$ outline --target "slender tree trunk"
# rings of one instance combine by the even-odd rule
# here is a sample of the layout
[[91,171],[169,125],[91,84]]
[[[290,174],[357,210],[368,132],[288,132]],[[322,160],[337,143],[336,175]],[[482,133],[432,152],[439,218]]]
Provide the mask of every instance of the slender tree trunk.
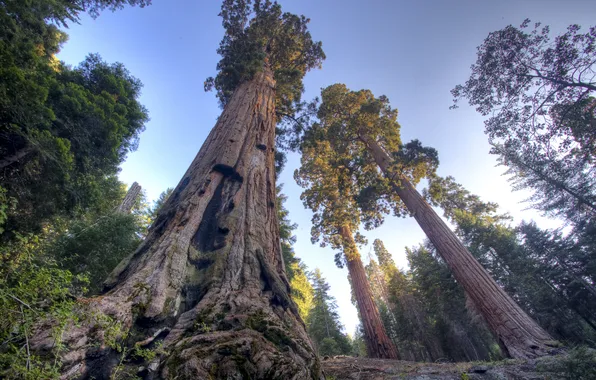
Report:
[[[276,207],[274,154],[275,132],[275,83],[268,69],[239,86],[184,176],[160,212],[146,239],[136,252],[118,266],[106,282],[107,294],[86,301],[88,318],[78,327],[70,327],[64,334],[66,349],[62,359],[66,367],[65,377],[106,379],[110,377],[114,367],[121,361],[125,368],[118,371],[151,379],[238,379],[242,378],[301,379],[322,379],[319,361],[295,305],[289,296],[289,287],[282,258]],[[105,329],[106,321],[115,320],[128,335],[120,337],[126,347],[150,348],[161,342],[160,354],[150,362],[141,364],[109,347],[115,331]],[[52,336],[37,336],[37,346],[51,345]]]
[[117,211],[124,214],[130,214],[132,209],[134,206],[135,202],[141,191],[141,186],[135,181],[129,189],[122,202],[119,206]]
[[[386,334],[381,318],[373,298],[372,290],[368,281],[365,270],[359,255],[346,255],[347,265],[351,279],[355,296],[362,321],[364,332],[365,341],[367,348],[368,355],[373,358],[399,359],[398,351]],[[343,225],[339,230],[344,242],[355,248],[355,243],[350,228]]]
[[376,141],[366,136],[361,136],[362,140],[366,145],[380,168],[391,181],[396,192],[449,267],[457,280],[468,294],[476,307],[486,320],[489,327],[508,355],[515,358],[532,358],[547,354],[550,346],[554,343],[549,334],[524,312],[505,292],[479,263],[431,207],[427,204],[419,193],[405,177],[391,171],[392,158],[380,147]]
[[33,152],[33,149],[29,146],[24,146],[26,147],[22,148],[13,154],[13,155],[5,157],[1,159],[0,160],[0,169],[2,169],[13,164],[13,163],[17,162]]

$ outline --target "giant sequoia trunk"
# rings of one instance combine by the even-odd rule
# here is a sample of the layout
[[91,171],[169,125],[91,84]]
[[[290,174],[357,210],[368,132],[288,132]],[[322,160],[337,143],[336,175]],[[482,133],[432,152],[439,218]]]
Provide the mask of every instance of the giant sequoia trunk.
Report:
[[393,173],[390,167],[394,161],[375,141],[367,136],[361,136],[361,139],[366,145],[379,167],[390,180],[396,192],[451,270],[454,276],[471,298],[476,308],[483,316],[502,347],[509,356],[516,358],[532,358],[549,353],[549,346],[553,341],[549,334],[524,312],[505,292],[471,254],[456,236],[436,213],[425,201],[409,181],[398,173]]
[[[249,378],[296,379],[322,378],[319,363],[294,303],[289,297],[289,288],[282,259],[275,199],[274,137],[275,125],[275,84],[270,71],[265,70],[237,89],[191,165],[161,211],[144,242],[133,255],[119,265],[105,284],[109,290],[105,295],[88,300],[81,327],[71,327],[64,333],[66,353],[63,357],[65,377],[107,379],[116,371],[152,379],[232,379]],[[120,339],[125,347],[150,348],[162,343],[157,356],[148,363],[111,348]],[[43,333],[35,339],[38,349],[52,345],[52,338]],[[128,331],[119,335],[113,331]]]
[[[347,266],[352,283],[353,289],[364,330],[364,335],[368,356],[374,358],[399,359],[397,349],[387,335],[379,313],[373,298],[373,294],[368,281],[365,270],[359,255],[346,255]],[[347,226],[340,227],[340,233],[344,241],[354,248],[355,244],[351,231]]]

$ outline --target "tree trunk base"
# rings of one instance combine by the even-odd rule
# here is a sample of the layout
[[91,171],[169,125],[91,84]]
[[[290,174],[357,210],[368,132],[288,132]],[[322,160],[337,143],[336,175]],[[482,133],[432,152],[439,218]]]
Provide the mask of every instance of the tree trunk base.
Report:
[[[172,327],[165,321],[148,326],[134,318],[133,305],[125,300],[116,301],[117,297],[104,296],[87,300],[80,311],[82,318],[80,326],[71,325],[62,333],[62,343],[68,352],[61,357],[63,368],[61,379],[126,379],[135,378],[147,380],[170,379],[318,379],[321,372],[318,361],[309,341],[295,334],[297,321],[293,316],[293,312],[280,305],[263,308],[259,301],[269,301],[268,297],[261,298],[251,306],[239,303],[235,306],[242,311],[237,314],[232,310],[225,314],[222,309],[229,310],[233,307],[222,303],[212,306],[206,304],[182,314]],[[32,343],[37,353],[50,353],[56,349],[52,329],[40,327]]]

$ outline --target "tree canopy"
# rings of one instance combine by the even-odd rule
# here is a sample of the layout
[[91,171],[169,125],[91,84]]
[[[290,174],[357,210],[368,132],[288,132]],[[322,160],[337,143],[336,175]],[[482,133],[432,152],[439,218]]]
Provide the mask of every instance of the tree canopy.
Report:
[[[351,91],[343,84],[335,84],[322,90],[322,100],[317,114],[318,122],[312,124],[304,133],[300,147],[302,155],[301,168],[295,172],[295,178],[300,186],[306,188],[301,197],[307,207],[314,211],[312,235],[313,242],[322,238],[324,244],[337,248],[341,246],[341,238],[337,229],[341,220],[356,232],[362,222],[367,230],[379,226],[383,221],[385,215],[391,213],[398,216],[407,216],[407,211],[400,199],[391,189],[391,182],[379,172],[377,165],[362,140],[363,135],[375,137],[396,159],[395,168],[415,184],[422,178],[435,170],[439,162],[435,149],[424,147],[416,140],[402,145],[397,119],[397,110],[391,108],[386,97],[375,98],[369,90]],[[341,262],[338,256],[335,262]]]
[[550,215],[560,216],[576,222],[583,218],[593,218],[596,213],[596,175],[594,162],[596,144],[596,28],[592,27],[583,34],[579,25],[572,25],[561,35],[551,38],[549,27],[536,23],[532,29],[527,18],[519,28],[510,25],[503,29],[490,33],[478,50],[476,63],[472,65],[470,78],[462,85],[457,86],[452,90],[455,108],[461,99],[465,99],[483,115],[488,117],[485,122],[485,129],[493,146],[492,153],[499,155],[500,163],[508,167],[516,188],[526,188],[535,191],[530,200],[534,206]]
[[335,299],[329,293],[330,287],[320,271],[317,267],[311,276],[314,292],[313,303],[313,307],[307,320],[309,334],[313,340],[317,348],[320,355],[345,355],[350,353],[352,349],[350,342],[348,338],[343,331],[337,305]]
[[520,306],[547,330],[558,339],[576,344],[590,341],[596,332],[594,321],[593,299],[596,294],[593,284],[594,273],[590,263],[594,250],[593,241],[573,231],[566,236],[559,230],[542,230],[533,222],[522,222],[518,227],[510,226],[511,218],[498,212],[498,204],[483,201],[477,196],[472,194],[450,177],[445,178],[433,177],[425,194],[432,204],[443,209],[446,215],[456,226],[457,234],[483,266]]
[[222,58],[217,65],[218,74],[215,78],[211,77],[205,81],[205,90],[215,89],[221,105],[225,105],[239,84],[252,78],[255,73],[267,68],[272,70],[276,85],[276,111],[279,116],[293,116],[304,90],[302,79],[309,70],[320,67],[325,57],[322,47],[322,43],[313,41],[307,26],[310,20],[304,16],[300,16],[287,12],[283,12],[279,3],[268,0],[224,0],[220,14],[225,32],[218,51]]
[[71,67],[58,61],[55,56],[68,36],[55,25],[78,20],[80,12],[88,11],[96,15],[103,9],[115,9],[127,4],[147,5],[148,1],[31,1],[4,1],[0,6],[0,165],[0,186],[4,188],[7,200],[4,204],[11,230],[34,231],[40,229],[40,224],[55,216],[94,206],[102,197],[101,192],[118,190],[109,178],[117,173],[119,164],[125,159],[127,153],[136,149],[138,138],[148,120],[147,110],[138,102],[142,85],[121,63],[108,64],[98,54],[91,54],[79,66]]
[[[72,69],[57,62],[56,70],[47,69],[43,75],[43,95],[32,104],[18,104],[23,97],[28,97],[20,89],[18,81],[4,81],[5,90],[14,93],[13,103],[4,105],[3,119],[0,126],[0,150],[5,157],[0,183],[7,191],[7,195],[18,201],[11,226],[33,230],[43,221],[55,215],[92,206],[102,190],[107,177],[116,174],[127,153],[136,149],[139,135],[148,119],[147,111],[139,102],[141,83],[128,72],[122,64],[107,64],[97,55],[90,55],[84,62]],[[37,117],[35,109],[41,110]],[[36,76],[40,75],[39,71],[35,71]]]

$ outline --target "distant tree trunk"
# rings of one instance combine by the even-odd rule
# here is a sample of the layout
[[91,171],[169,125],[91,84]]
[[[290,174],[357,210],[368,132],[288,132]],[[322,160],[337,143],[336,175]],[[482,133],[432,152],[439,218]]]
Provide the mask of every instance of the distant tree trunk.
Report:
[[[346,255],[347,265],[352,283],[353,289],[362,321],[365,341],[367,348],[368,355],[373,358],[398,359],[399,355],[397,350],[387,335],[374,300],[371,288],[367,278],[365,270],[359,255]],[[340,233],[344,241],[355,248],[355,243],[350,228],[343,225],[340,229]]]
[[477,309],[487,321],[489,327],[506,353],[512,357],[521,359],[532,358],[547,354],[553,341],[547,332],[543,329],[518,306],[492,278],[430,206],[425,202],[423,198],[408,180],[398,173],[392,173],[390,167],[393,162],[392,158],[381,148],[375,140],[363,135],[361,139],[366,145],[379,167],[392,182],[394,189],[449,267],[456,279],[463,287],[470,297]]
[[125,214],[129,214],[134,206],[135,203],[142,189],[140,185],[135,181],[129,189],[122,202],[118,208],[118,212]]
[[[128,335],[124,343],[129,347],[151,348],[160,340],[163,345],[159,355],[149,363],[139,364],[125,357],[120,372],[152,379],[234,379],[247,378],[322,379],[319,361],[295,305],[288,295],[290,291],[283,264],[276,207],[274,151],[276,119],[275,114],[275,84],[271,71],[266,69],[238,87],[186,173],[159,213],[145,240],[133,255],[121,263],[106,282],[108,294],[87,300],[87,318],[80,327],[72,326],[64,334],[66,346],[62,359],[65,366],[65,377],[108,379],[124,355],[108,347],[105,325],[97,315],[107,316],[119,322]],[[43,332],[35,338],[38,349],[52,344],[52,337]]]

